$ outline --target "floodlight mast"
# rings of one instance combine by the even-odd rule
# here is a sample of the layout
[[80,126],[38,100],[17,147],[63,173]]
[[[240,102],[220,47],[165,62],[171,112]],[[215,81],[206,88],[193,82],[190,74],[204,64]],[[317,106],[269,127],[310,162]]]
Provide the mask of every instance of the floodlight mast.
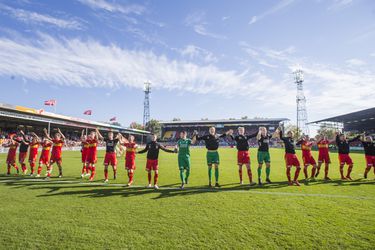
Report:
[[144,129],[145,129],[150,120],[150,100],[151,87],[151,83],[147,81],[147,82],[144,83],[144,91],[145,95],[144,102],[144,108],[143,121],[143,125]]
[[293,72],[294,76],[294,80],[297,87],[296,103],[297,105],[297,129],[296,133],[298,138],[300,136],[300,132],[304,135],[308,135],[309,133],[308,121],[307,117],[306,100],[303,89],[304,75],[302,70],[298,69]]

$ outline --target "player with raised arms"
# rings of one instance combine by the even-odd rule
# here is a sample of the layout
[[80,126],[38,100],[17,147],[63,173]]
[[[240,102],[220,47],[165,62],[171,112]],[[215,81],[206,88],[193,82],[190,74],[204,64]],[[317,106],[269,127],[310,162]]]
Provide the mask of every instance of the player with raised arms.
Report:
[[225,138],[225,137],[233,133],[233,132],[234,131],[230,130],[225,133],[221,135],[217,135],[215,127],[210,127],[209,130],[209,134],[203,135],[204,136],[195,135],[196,140],[198,141],[203,140],[205,143],[207,151],[206,157],[207,161],[208,169],[209,187],[212,187],[212,169],[214,166],[215,170],[215,187],[220,187],[219,182],[219,168],[220,160],[218,151],[220,138]]
[[[50,163],[49,162],[50,150],[53,144],[53,142],[52,141],[47,138],[49,137],[44,136],[41,144],[42,148],[42,151],[39,160],[38,172],[37,177],[39,177],[42,169],[42,165],[45,165],[47,170],[46,173],[47,178],[49,178],[51,175]],[[44,133],[46,134],[47,133],[47,129],[44,129]]]
[[360,139],[365,151],[366,166],[364,174],[364,178],[367,179],[369,171],[372,169],[370,168],[374,168],[374,175],[375,173],[375,144],[372,137],[371,136],[367,136],[365,135],[367,134],[363,133]]
[[166,152],[171,153],[176,153],[177,151],[168,149],[164,146],[157,142],[157,135],[153,134],[151,136],[151,141],[147,143],[145,148],[144,149],[137,152],[138,154],[142,154],[146,152],[147,152],[147,157],[146,170],[148,173],[148,188],[152,187],[151,183],[152,175],[152,171],[154,171],[154,188],[157,189],[159,188],[158,183],[158,178],[159,174],[158,171],[159,167],[158,162],[159,151],[160,149]]
[[249,153],[249,145],[248,140],[254,137],[258,134],[258,132],[254,134],[250,135],[245,135],[245,131],[244,127],[239,127],[238,130],[238,135],[234,137],[233,136],[232,134],[229,135],[232,140],[236,141],[237,155],[237,160],[238,170],[240,182],[241,186],[243,183],[242,174],[242,170],[244,164],[246,167],[250,185],[255,185],[256,183],[252,181],[252,175],[250,158]]
[[[24,130],[20,130],[20,133],[22,137],[19,139],[15,139],[19,144],[19,153],[18,160],[21,166],[21,169],[24,175],[27,173],[26,160],[28,150],[30,142],[29,138],[27,137],[23,131]],[[33,173],[29,174],[32,176],[34,173],[34,168],[32,168],[31,171]]]
[[10,175],[10,171],[12,166],[16,169],[18,175],[19,173],[19,169],[17,165],[16,164],[16,154],[19,144],[15,139],[14,137],[17,135],[13,134],[11,134],[9,139],[9,143],[3,145],[4,147],[8,147],[9,148],[6,161],[7,165],[7,175]]
[[95,164],[97,163],[97,147],[99,142],[98,138],[99,138],[98,134],[99,132],[97,128],[95,131],[91,131],[88,137],[87,141],[89,145],[87,157],[87,166],[91,172],[90,176],[89,181],[93,181],[96,174],[96,168]]
[[262,171],[262,167],[264,162],[266,166],[266,181],[269,185],[270,184],[272,183],[270,179],[271,165],[271,160],[269,150],[269,144],[271,139],[278,136],[276,132],[272,135],[267,132],[267,128],[265,127],[259,127],[259,130],[256,137],[258,142],[258,150],[257,154],[258,166],[258,184],[262,186],[262,177],[261,179]]
[[[275,133],[279,132],[279,138],[283,141],[285,148],[285,155],[286,169],[286,173],[288,180],[288,185],[291,186],[293,185],[300,186],[299,182],[298,181],[299,174],[301,169],[299,160],[298,159],[295,152],[295,143],[293,138],[294,134],[292,131],[288,131],[286,137],[283,136],[283,132],[281,128],[282,127],[277,128],[277,129]],[[292,182],[291,178],[291,169],[294,165],[296,168],[293,180]]]
[[85,133],[85,130],[82,130],[81,135],[81,157],[82,167],[81,174],[81,178],[83,178],[90,175],[89,172],[90,171],[87,162],[88,153],[89,149],[89,145],[87,135],[83,134]]
[[133,135],[129,135],[128,139],[127,139],[123,137],[122,136],[121,145],[126,147],[125,162],[125,168],[127,172],[128,178],[128,184],[126,185],[130,186],[133,184],[134,178],[134,172],[136,168],[135,160],[136,150],[138,146],[135,142],[135,138]]
[[115,149],[121,137],[122,137],[120,133],[116,134],[116,138],[114,138],[114,133],[111,131],[108,132],[107,137],[108,138],[104,138],[98,130],[97,132],[99,140],[101,140],[105,142],[106,146],[106,152],[104,162],[104,175],[105,179],[104,182],[108,184],[108,166],[111,165],[113,170],[113,179],[116,180],[117,176],[117,158],[116,154]]
[[[349,140],[346,138],[345,134],[340,134],[338,131],[336,134],[336,144],[338,148],[338,152],[340,167],[340,171],[341,179],[344,180],[349,179],[347,180],[352,180],[351,175],[350,177],[353,167],[353,162],[349,154],[350,152],[350,143],[355,141],[359,139],[360,136],[358,136]],[[344,176],[344,165],[347,164],[348,166],[347,174],[348,175]]]
[[327,136],[321,135],[320,135],[318,140],[316,144],[317,144],[318,148],[318,163],[317,170],[315,176],[316,178],[319,175],[321,167],[323,163],[325,164],[324,175],[324,180],[328,181],[331,180],[328,176],[329,170],[329,165],[331,162],[329,154],[329,144],[330,144],[335,141],[332,141],[328,140]]
[[56,163],[58,167],[59,171],[59,178],[62,178],[63,175],[62,170],[62,148],[65,142],[65,136],[64,136],[59,128],[57,128],[57,132],[55,134],[53,140],[49,135],[47,130],[43,131],[45,132],[45,136],[51,141],[53,142],[52,150],[51,154],[50,163],[50,175],[52,172],[52,167],[54,163]]
[[303,172],[304,170],[305,181],[308,181],[309,179],[308,170],[308,166],[311,165],[312,167],[311,180],[315,180],[315,176],[317,169],[317,165],[315,160],[313,156],[312,157],[311,149],[313,145],[313,143],[310,139],[308,135],[303,135],[301,139],[295,144],[301,146],[302,153],[302,157],[304,166]]
[[[35,174],[34,173],[34,170],[35,168],[38,155],[38,149],[40,145],[40,139],[35,133],[31,133],[32,137],[31,141],[29,143],[29,162],[31,170],[31,175]],[[38,172],[37,177],[40,177],[40,174],[39,169],[38,167]]]
[[181,132],[180,133],[180,138],[177,142],[176,148],[178,151],[178,164],[180,175],[181,184],[180,188],[183,189],[186,183],[187,185],[188,183],[188,179],[190,175],[190,168],[191,164],[190,159],[190,148],[191,144],[195,144],[196,138],[195,139],[195,134],[194,132],[193,139],[188,139],[187,136],[187,131],[183,131]]

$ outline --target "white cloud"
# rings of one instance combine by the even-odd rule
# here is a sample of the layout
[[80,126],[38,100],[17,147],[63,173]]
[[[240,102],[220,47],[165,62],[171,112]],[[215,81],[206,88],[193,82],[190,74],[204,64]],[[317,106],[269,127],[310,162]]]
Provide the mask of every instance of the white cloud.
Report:
[[373,53],[370,54],[371,57],[375,57],[375,52]]
[[[32,41],[14,41],[8,38],[0,38],[0,75],[15,75],[39,82],[48,82],[60,85],[86,87],[101,87],[113,89],[125,86],[142,89],[145,80],[150,80],[154,88],[172,90],[177,89],[195,93],[205,94],[210,93],[225,96],[241,95],[256,100],[263,95],[272,95],[279,94],[280,90],[273,87],[273,80],[260,72],[251,71],[238,72],[234,70],[223,70],[211,64],[201,65],[183,61],[172,60],[163,55],[158,55],[149,51],[137,51],[124,49],[115,45],[105,46],[95,41],[84,41],[77,39],[54,38],[47,35],[41,34],[39,38]],[[277,95],[271,102],[284,102]]]
[[103,10],[109,12],[115,13],[130,14],[134,14],[139,15],[143,14],[145,10],[144,6],[136,4],[126,5],[118,4],[114,2],[110,2],[105,0],[77,0],[82,3],[86,5],[93,9],[98,10]]
[[278,3],[262,13],[258,15],[253,16],[249,22],[249,25],[251,25],[266,17],[270,15],[272,15],[288,7],[296,1],[294,0],[281,0],[283,1],[278,1]]
[[48,15],[42,14],[35,12],[29,11],[22,9],[13,8],[9,6],[0,3],[0,9],[4,10],[9,14],[16,19],[25,23],[30,23],[42,25],[52,25],[60,28],[67,29],[74,29],[78,30],[83,29],[83,25],[79,22],[77,20],[69,19],[64,19],[58,18]]
[[216,62],[218,61],[218,58],[211,52],[207,50],[197,46],[191,44],[189,45],[188,45],[182,49],[176,49],[182,56],[187,57],[190,59],[200,59],[207,63]]
[[185,25],[189,27],[192,27],[195,32],[200,35],[209,37],[217,39],[226,39],[226,36],[214,33],[207,30],[208,23],[205,20],[206,13],[203,11],[197,11],[188,15],[185,19]]
[[334,0],[332,4],[328,7],[328,10],[338,10],[348,7],[354,3],[354,1],[352,0]]
[[352,58],[345,61],[346,62],[348,66],[360,66],[367,65],[365,64],[367,63],[362,60],[356,58]]
[[223,16],[222,19],[222,21],[225,21],[230,19],[232,17],[228,16]]

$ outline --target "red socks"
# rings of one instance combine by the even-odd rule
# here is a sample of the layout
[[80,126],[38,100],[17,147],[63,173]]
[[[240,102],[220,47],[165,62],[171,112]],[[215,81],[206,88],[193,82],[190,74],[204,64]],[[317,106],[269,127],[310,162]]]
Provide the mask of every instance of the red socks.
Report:
[[47,166],[47,177],[50,177],[51,175],[51,170],[52,170],[51,166]]
[[108,169],[104,169],[104,175],[105,179],[108,179]]
[[30,163],[31,170],[31,174],[34,174],[35,170],[35,163],[33,162]]
[[27,168],[26,169],[26,165],[27,164],[23,163],[21,165],[22,172],[25,172]]
[[350,179],[350,175],[352,171],[353,165],[349,165],[347,173],[347,177],[349,177]]
[[297,168],[296,169],[294,177],[294,181],[297,181],[298,179],[301,168],[299,167]]
[[133,180],[134,173],[130,171],[128,171],[129,182],[132,182]]
[[304,167],[303,171],[305,176],[305,179],[309,178],[308,177],[308,172],[307,167]]
[[312,171],[311,178],[315,178],[315,176],[317,168],[315,167],[313,167]]
[[96,172],[96,170],[94,166],[91,167],[91,171],[90,180],[92,181],[94,179]]
[[37,173],[39,176],[42,170],[42,166],[39,165],[37,172]]
[[242,169],[239,169],[238,173],[239,172],[240,183],[241,181],[242,183]]
[[86,172],[87,174],[88,171],[85,164],[84,164],[82,168],[81,174],[84,174]]
[[327,163],[325,166],[325,179],[326,177],[327,179],[328,175],[329,168]]
[[344,166],[342,166],[344,165],[340,166],[340,171],[341,179],[345,179],[343,172]]
[[249,178],[250,184],[252,181],[252,173],[250,167],[248,170],[247,168],[247,173]]
[[152,177],[151,172],[148,172],[148,183],[151,184],[151,179]]
[[158,173],[155,172],[154,177],[154,185],[157,185],[158,181]]
[[287,167],[286,171],[287,179],[288,177],[288,182],[291,182],[291,173],[290,175],[291,169]]

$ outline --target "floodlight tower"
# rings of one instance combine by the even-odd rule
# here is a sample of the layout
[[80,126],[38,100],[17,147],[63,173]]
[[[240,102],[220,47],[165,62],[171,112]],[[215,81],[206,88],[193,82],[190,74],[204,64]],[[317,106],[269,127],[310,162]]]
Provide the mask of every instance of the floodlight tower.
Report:
[[149,82],[145,82],[144,85],[144,91],[145,95],[144,102],[144,108],[143,123],[143,127],[145,128],[147,124],[150,120],[150,103],[149,99],[151,91],[151,83]]
[[307,115],[306,102],[306,98],[303,91],[303,87],[304,77],[302,69],[298,69],[293,72],[294,76],[295,83],[297,86],[296,105],[297,103],[297,137],[300,137],[299,132],[300,130],[302,134],[308,135],[309,133],[309,129],[307,123],[308,122]]

